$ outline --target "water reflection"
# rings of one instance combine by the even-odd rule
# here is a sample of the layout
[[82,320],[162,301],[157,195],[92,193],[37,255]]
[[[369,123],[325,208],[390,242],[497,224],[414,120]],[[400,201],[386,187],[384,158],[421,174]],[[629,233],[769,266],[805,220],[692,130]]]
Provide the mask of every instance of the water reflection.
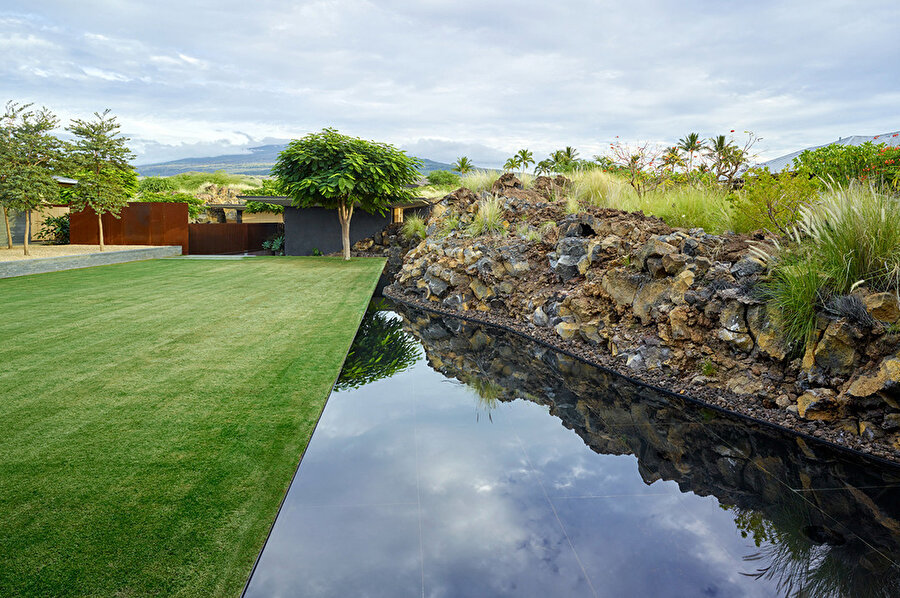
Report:
[[[648,485],[659,479],[676,481],[683,492],[716,497],[743,537],[752,539],[758,550],[744,556],[743,576],[774,582],[778,594],[794,596],[897,596],[900,588],[900,470],[848,454],[708,409],[699,409],[683,399],[637,387],[616,376],[507,333],[406,308],[407,329],[423,343],[429,364],[446,376],[458,379],[475,388],[490,383],[494,401],[512,401],[520,397],[544,405],[599,454],[631,454],[637,457],[640,474]],[[561,472],[566,468],[564,463],[555,463]]]
[[385,309],[386,305],[383,301],[373,301],[369,306],[361,323],[334,388],[339,391],[356,388],[384,378],[388,378],[411,367],[419,357],[418,343],[408,335],[404,333],[400,319],[392,315]]
[[[246,593],[250,596],[773,596],[897,596],[900,547],[898,471],[803,441],[631,385],[617,377],[512,335],[399,308],[404,328],[425,352],[409,367],[332,394]],[[379,343],[363,341],[355,347],[377,347]]]

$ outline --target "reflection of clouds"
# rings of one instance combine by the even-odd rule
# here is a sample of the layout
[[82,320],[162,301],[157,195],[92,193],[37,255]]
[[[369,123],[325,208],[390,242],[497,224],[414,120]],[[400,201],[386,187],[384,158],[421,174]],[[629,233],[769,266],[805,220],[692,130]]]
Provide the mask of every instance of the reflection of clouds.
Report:
[[473,418],[473,392],[453,383],[421,363],[394,378],[332,395],[251,584],[250,596],[388,596],[421,595],[423,575],[426,596],[592,596],[587,574],[599,596],[770,596],[769,584],[741,576],[748,542],[739,537],[729,513],[720,509],[714,498],[681,493],[674,481],[643,482],[633,455],[597,455],[543,406],[519,400],[499,405],[489,426]]

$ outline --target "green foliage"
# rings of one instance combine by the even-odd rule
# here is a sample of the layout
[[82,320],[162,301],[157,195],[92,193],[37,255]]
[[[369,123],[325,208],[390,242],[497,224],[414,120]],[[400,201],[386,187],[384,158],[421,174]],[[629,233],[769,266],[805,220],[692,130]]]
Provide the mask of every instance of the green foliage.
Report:
[[318,248],[314,248],[312,251],[312,256],[318,257],[322,257],[323,255],[323,253]]
[[428,182],[432,185],[441,186],[448,186],[456,187],[460,186],[461,178],[459,174],[443,170],[435,170],[427,175]]
[[51,134],[59,122],[55,115],[47,109],[31,110],[32,104],[19,105],[10,101],[6,106],[5,112],[0,118],[0,202],[5,208],[21,212],[37,209],[42,203],[55,201],[59,194],[59,186],[53,176],[63,174],[66,164],[62,142]]
[[443,238],[459,228],[461,223],[460,216],[457,214],[452,212],[445,216],[440,225],[439,233]]
[[139,193],[133,201],[149,203],[184,203],[188,204],[188,211],[190,219],[195,219],[206,210],[206,204],[200,199],[190,194],[181,192],[170,191],[166,192],[145,192]]
[[[242,194],[250,196],[262,196],[275,197],[283,195],[277,180],[269,179],[264,179],[259,186],[246,189]],[[249,200],[245,204],[245,213],[269,213],[282,214],[284,211],[284,206],[265,202]]]
[[823,292],[827,289],[827,279],[820,270],[814,256],[807,255],[803,250],[784,254],[773,269],[769,280],[762,286],[770,308],[788,343],[796,347],[802,347],[815,331],[817,323],[817,311],[824,302]]
[[155,176],[153,177],[147,177],[143,178],[138,181],[138,193],[156,193],[177,191],[179,187],[172,177],[161,177]]
[[137,176],[129,161],[135,157],[126,144],[129,139],[120,135],[120,126],[107,108],[103,113],[94,113],[94,119],[89,121],[75,118],[67,129],[75,138],[71,155],[75,165],[75,177],[78,181],[69,196],[73,209],[80,210],[90,206],[97,214],[110,213],[116,216],[138,189]]
[[584,209],[582,203],[577,197],[578,196],[570,195],[565,199],[565,208],[564,210],[566,214],[573,215],[581,213]]
[[277,204],[250,200],[245,203],[245,213],[267,213],[282,214],[284,211],[284,206]]
[[523,171],[527,170],[528,166],[533,165],[535,162],[532,152],[526,149],[520,149],[515,156],[515,160],[517,161],[518,165],[522,167]]
[[40,232],[40,236],[51,244],[56,245],[64,245],[69,244],[70,232],[70,223],[68,214],[64,214],[57,216],[50,216],[44,219]]
[[412,215],[405,218],[401,231],[401,235],[406,239],[410,241],[424,239],[426,236],[426,225],[424,220],[418,215]]
[[479,200],[478,208],[467,230],[471,236],[479,236],[489,234],[503,233],[505,229],[503,221],[504,211],[501,201],[495,197]]
[[512,157],[507,159],[503,166],[503,170],[508,172],[515,171],[519,167],[520,163],[516,157]]
[[706,358],[701,361],[700,366],[700,370],[702,375],[708,377],[715,377],[717,374],[717,369],[713,361],[708,358]]
[[747,230],[767,229],[785,235],[799,218],[803,207],[812,203],[817,195],[816,185],[802,172],[795,174],[787,173],[772,175],[767,168],[753,168],[744,175],[745,183],[737,197],[733,198],[736,218],[741,224],[740,228]]
[[882,143],[878,144],[870,141],[857,146],[833,144],[812,150],[806,150],[794,159],[794,168],[801,172],[807,172],[814,176],[824,185],[846,185],[853,181],[863,181],[871,183],[881,190],[900,191],[900,147],[888,146]]
[[268,239],[262,243],[263,249],[270,251],[275,255],[283,256],[285,254],[284,249],[284,235],[280,234]]
[[393,317],[381,310],[379,305],[372,305],[366,313],[345,361],[344,366],[334,388],[339,391],[357,388],[367,384],[393,376],[410,368],[418,359],[420,355],[418,345],[414,339],[403,331],[401,318]]

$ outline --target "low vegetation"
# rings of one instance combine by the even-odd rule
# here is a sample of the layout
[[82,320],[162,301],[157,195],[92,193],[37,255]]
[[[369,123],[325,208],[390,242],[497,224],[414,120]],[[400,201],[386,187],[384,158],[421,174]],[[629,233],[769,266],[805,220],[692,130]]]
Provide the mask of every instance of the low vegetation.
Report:
[[406,217],[401,229],[401,233],[404,238],[408,240],[420,240],[426,238],[426,224],[422,217],[415,215],[411,215]]
[[501,202],[495,196],[480,200],[474,217],[467,230],[470,235],[477,236],[499,233],[505,231],[505,225],[503,219],[504,210]]

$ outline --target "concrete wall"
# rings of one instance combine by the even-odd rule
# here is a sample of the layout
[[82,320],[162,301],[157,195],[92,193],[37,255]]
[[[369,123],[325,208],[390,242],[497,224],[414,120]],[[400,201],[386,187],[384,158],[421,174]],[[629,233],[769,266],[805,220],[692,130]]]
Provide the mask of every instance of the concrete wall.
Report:
[[[286,207],[284,214],[285,236],[285,255],[312,255],[314,248],[325,254],[342,251],[340,224],[336,210],[315,207],[302,209]],[[369,214],[361,210],[356,210],[351,218],[350,227],[350,244],[373,235],[389,224],[391,220],[389,212],[383,216]]]
[[4,278],[80,268],[151,259],[155,259],[179,255],[183,252],[181,246],[162,246],[128,250],[109,251],[80,255],[30,259],[4,262],[0,262],[0,278]]
[[[23,212],[18,212],[10,211],[8,215],[14,245],[19,245],[23,244],[26,219],[26,214]],[[1,208],[0,211],[0,245],[7,246],[7,237],[5,224],[2,220],[3,216]]]

